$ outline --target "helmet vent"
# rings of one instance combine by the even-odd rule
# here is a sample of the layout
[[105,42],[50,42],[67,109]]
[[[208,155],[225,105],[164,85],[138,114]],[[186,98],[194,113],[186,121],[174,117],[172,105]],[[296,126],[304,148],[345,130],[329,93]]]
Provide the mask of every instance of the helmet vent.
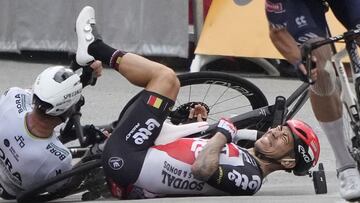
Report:
[[54,76],[54,80],[59,83],[63,82],[64,81],[68,78],[73,75],[73,73],[69,71],[67,71],[63,69],[61,70],[59,70]]
[[301,135],[305,137],[306,138],[307,138],[307,134],[301,129],[300,128],[296,128],[296,129],[300,134],[301,132]]

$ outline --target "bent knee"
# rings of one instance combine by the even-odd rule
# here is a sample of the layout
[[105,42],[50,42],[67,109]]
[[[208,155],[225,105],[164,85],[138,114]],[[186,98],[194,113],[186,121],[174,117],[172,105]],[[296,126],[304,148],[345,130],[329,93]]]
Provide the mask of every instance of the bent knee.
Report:
[[175,72],[170,68],[166,67],[167,68],[162,69],[160,73],[159,73],[161,80],[162,80],[174,88],[178,88],[180,87],[180,83],[178,78]]
[[175,100],[177,96],[180,87],[180,83],[178,78],[175,72],[170,68],[164,65],[160,64],[159,63],[156,69],[150,74],[153,74],[151,81],[147,84],[146,88],[148,91],[155,92],[172,100]]
[[176,74],[172,69],[165,66],[165,67],[160,70],[157,74],[157,81],[160,85],[161,83],[161,88],[166,92],[168,91],[177,93],[180,87],[180,83],[178,78]]

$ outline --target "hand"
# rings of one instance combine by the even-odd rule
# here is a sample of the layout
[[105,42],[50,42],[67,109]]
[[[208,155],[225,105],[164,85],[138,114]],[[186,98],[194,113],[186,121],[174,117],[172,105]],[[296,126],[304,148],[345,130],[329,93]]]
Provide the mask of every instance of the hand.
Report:
[[99,129],[99,128],[91,124],[92,125],[85,125],[83,128],[83,132],[85,137],[86,135],[86,144],[87,146],[93,144],[97,143],[101,143],[108,138],[111,134],[107,131],[103,129]]
[[95,60],[97,61],[92,62],[92,64],[88,66],[83,67],[82,74],[80,77],[81,79],[81,83],[83,84],[83,88],[84,87],[88,85],[94,86],[96,84],[97,78],[101,76],[103,67],[101,61]]
[[205,107],[200,104],[198,104],[193,107],[195,108],[191,108],[189,114],[188,119],[191,121],[196,119],[197,122],[206,121],[208,114],[207,116],[207,111]]
[[228,143],[232,142],[233,138],[236,136],[237,130],[236,128],[230,120],[223,118],[219,121],[216,131],[222,133],[226,138]]
[[313,56],[311,60],[312,60],[311,67],[312,65],[311,70],[310,77],[312,81],[313,82],[309,81],[309,79],[307,73],[307,69],[302,61],[300,61],[295,64],[294,65],[295,68],[298,76],[301,81],[313,84],[317,79],[317,72],[318,68],[316,66],[316,58]]
[[102,75],[103,65],[102,67],[102,62],[98,60],[94,61],[90,66],[93,70],[93,74],[94,72],[96,77],[100,77]]

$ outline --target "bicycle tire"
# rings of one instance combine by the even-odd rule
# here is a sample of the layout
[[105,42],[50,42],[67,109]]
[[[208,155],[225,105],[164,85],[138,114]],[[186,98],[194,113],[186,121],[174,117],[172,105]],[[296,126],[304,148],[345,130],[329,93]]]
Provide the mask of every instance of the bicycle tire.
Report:
[[210,110],[207,121],[210,123],[217,122],[220,117],[230,117],[268,105],[268,101],[262,91],[253,83],[241,77],[226,73],[213,71],[206,71],[202,72],[177,74],[181,85],[174,109],[184,104],[191,102],[201,102],[206,104]]
[[350,111],[344,103],[343,108],[343,116],[344,122],[343,120],[344,126],[344,135],[345,143],[347,147],[349,152],[353,158],[358,164],[358,169],[360,166],[360,141],[359,128],[353,120]]
[[98,159],[93,159],[80,164],[76,167],[69,171],[67,171],[59,175],[49,179],[47,181],[43,182],[38,185],[34,186],[32,189],[21,193],[17,198],[17,202],[22,203],[22,202],[26,203],[31,202],[45,202],[57,199],[62,198],[69,195],[74,194],[78,192],[82,192],[80,188],[80,190],[74,188],[74,190],[70,190],[63,193],[42,193],[43,190],[49,186],[53,184],[55,184],[68,178],[79,176],[86,174],[90,171],[101,166],[101,159],[97,158]]

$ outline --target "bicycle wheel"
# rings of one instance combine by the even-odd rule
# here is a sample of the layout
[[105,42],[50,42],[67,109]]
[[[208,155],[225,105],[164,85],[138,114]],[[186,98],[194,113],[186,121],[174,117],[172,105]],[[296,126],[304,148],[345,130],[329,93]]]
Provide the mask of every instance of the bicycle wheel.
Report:
[[360,165],[360,142],[359,127],[352,117],[350,109],[348,109],[346,105],[343,105],[343,109],[344,127],[344,135],[345,143],[350,153],[354,159],[358,164],[358,168]]
[[[82,199],[84,199],[84,194],[86,195],[87,200],[93,200],[99,198],[104,191],[108,191],[104,184],[102,184],[105,180],[102,170],[101,165],[101,161],[100,156],[94,156],[87,158],[90,160],[84,160],[84,162],[80,163],[72,169],[61,174],[36,185],[31,189],[27,191],[22,192],[17,198],[17,202],[21,203],[38,202],[45,202],[65,197],[70,195],[79,193],[83,193]],[[71,178],[60,190],[55,193],[44,192],[45,188],[49,187],[60,182],[69,180]],[[92,193],[90,197],[89,192]]]
[[259,88],[249,81],[243,78],[225,73],[212,71],[204,71],[206,72],[186,73],[178,75],[181,85],[177,99],[175,103],[174,111],[178,112],[195,103],[200,103],[206,106],[208,113],[208,121],[210,124],[218,121],[220,117],[231,117],[235,115],[268,105],[267,99]]

